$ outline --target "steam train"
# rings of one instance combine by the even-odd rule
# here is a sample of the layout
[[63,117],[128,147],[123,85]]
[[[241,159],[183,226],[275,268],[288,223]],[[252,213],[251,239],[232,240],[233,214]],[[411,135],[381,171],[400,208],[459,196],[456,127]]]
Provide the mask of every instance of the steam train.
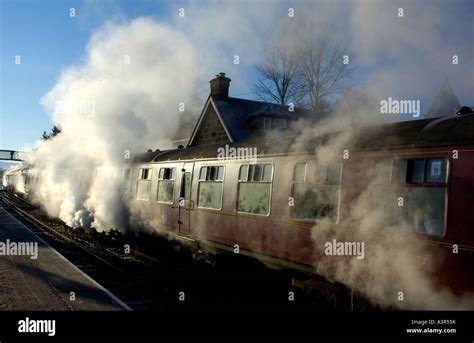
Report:
[[21,193],[27,195],[29,192],[31,187],[35,187],[34,186],[38,179],[38,172],[36,169],[19,165],[8,170],[4,173],[2,183],[4,188],[11,192]]
[[[322,164],[315,160],[315,151],[331,142],[331,136],[314,138],[298,151],[291,151],[281,142],[258,142],[258,162],[219,159],[217,155],[222,145],[210,145],[148,153],[135,157],[124,172],[124,184],[131,199],[143,218],[152,218],[152,225],[199,252],[220,251],[239,252],[273,264],[314,273],[314,267],[327,258],[322,243],[329,242],[335,237],[348,241],[357,241],[361,230],[353,230],[353,204],[370,185],[383,213],[391,213],[385,219],[384,227],[391,226],[392,230],[381,229],[379,234],[394,240],[400,236],[413,247],[408,251],[416,253],[407,260],[417,264],[421,273],[427,272],[437,285],[446,285],[457,294],[474,291],[474,276],[468,271],[474,260],[474,150],[474,113],[455,116],[396,123],[361,130],[344,146],[338,159]],[[370,199],[363,205],[370,206]]]
[[[267,141],[262,138],[243,145],[231,143],[200,146],[149,152],[133,156],[123,169],[123,192],[133,213],[146,220],[148,225],[182,246],[191,249],[196,256],[206,256],[222,252],[237,253],[256,258],[267,263],[316,275],[320,263],[331,263],[336,259],[325,252],[325,243],[336,240],[348,242],[366,240],[364,228],[354,228],[354,216],[359,219],[359,225],[371,225],[363,221],[372,215],[366,211],[375,206],[384,210],[383,224],[375,234],[374,244],[382,240],[395,242],[400,238],[412,247],[404,263],[415,263],[420,273],[428,273],[438,287],[446,286],[457,295],[474,291],[474,276],[471,271],[474,263],[474,112],[460,115],[386,124],[354,131],[350,138],[330,161],[316,159],[315,151],[331,145],[333,138],[331,134],[315,137],[294,149],[288,136],[284,141]],[[258,152],[256,161],[241,159],[224,159],[218,156],[219,149],[256,147]],[[4,184],[12,188],[21,175],[29,175],[27,171],[17,170],[5,174]],[[369,188],[365,198],[363,211],[354,207]],[[348,256],[345,263],[354,263]]]

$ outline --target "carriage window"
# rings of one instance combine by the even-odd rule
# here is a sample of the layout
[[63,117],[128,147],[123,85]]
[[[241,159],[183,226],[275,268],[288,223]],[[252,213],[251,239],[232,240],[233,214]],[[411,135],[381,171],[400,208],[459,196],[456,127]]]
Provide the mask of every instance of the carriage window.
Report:
[[260,181],[262,180],[263,170],[263,165],[250,165],[249,168],[249,174],[248,181]]
[[148,201],[150,192],[151,182],[152,172],[152,168],[143,168],[139,170],[137,189],[137,200],[143,200]]
[[174,195],[175,173],[176,168],[160,168],[159,174],[158,187],[157,197],[157,201],[167,203],[173,203]]
[[206,178],[206,167],[201,167],[200,172],[199,180],[205,180]]
[[239,173],[238,193],[237,210],[239,212],[259,214],[267,215],[269,213],[270,205],[271,184],[272,178],[273,166],[269,164],[250,165],[241,165]]
[[159,173],[159,179],[162,180],[166,180],[175,179],[175,168],[160,168]]
[[223,180],[224,176],[224,167],[220,166],[221,167],[218,167],[217,171],[217,175],[216,180],[221,181]]
[[327,167],[326,179],[325,182],[329,184],[331,183],[333,184],[337,184],[340,182],[341,170],[340,165],[332,164],[328,166]]
[[204,167],[201,167],[199,180],[216,181],[221,181],[223,180],[224,168],[223,166],[208,166]]
[[218,167],[208,167],[207,170],[207,174],[206,179],[209,180],[214,181],[218,178],[217,177],[218,172],[217,174]]
[[[292,196],[294,200],[294,205],[292,208],[292,215],[295,219],[326,221],[332,223],[337,222],[340,185],[340,179],[341,169],[339,164],[333,164],[325,166],[317,166],[313,163],[309,164],[303,163],[295,164],[292,189]],[[311,174],[314,175],[314,179],[310,179],[306,176]]]
[[445,183],[446,181],[447,169],[447,165],[446,160],[438,159],[431,159],[427,161],[426,178],[426,182],[433,183]]
[[392,182],[399,183],[404,183],[406,182],[407,164],[407,160],[394,160],[392,166]]
[[248,175],[248,173],[249,165],[244,165],[240,167],[239,176],[239,181],[247,181]]
[[392,182],[397,183],[421,184],[426,183],[446,183],[447,169],[447,161],[443,159],[409,159],[405,160],[393,160]]
[[406,179],[408,183],[423,183],[424,177],[424,160],[422,159],[415,159],[411,160],[408,160],[407,169],[407,177]]
[[273,170],[272,165],[266,164],[268,165],[264,165],[263,172],[262,182],[263,181],[270,182],[272,177],[272,172]]
[[150,168],[143,168],[145,169],[140,169],[139,174],[139,179],[142,180],[151,180],[152,173],[152,169]]
[[180,197],[184,199],[185,200],[190,200],[191,192],[191,183],[192,179],[191,176],[191,172],[184,172],[183,175],[181,187],[180,192]]
[[198,207],[204,208],[219,209],[222,207],[222,194],[223,190],[224,168],[223,166],[204,166],[206,167],[201,167],[199,180],[198,193]]
[[303,182],[305,181],[306,169],[306,163],[297,163],[294,168],[294,170],[293,181],[298,182]]
[[[385,210],[394,213],[393,225],[415,232],[438,236],[442,235],[444,229],[446,200],[447,160],[443,159],[408,159],[404,160],[394,160],[392,174],[392,185],[391,190],[394,196],[390,196],[386,189],[384,193]],[[403,198],[403,206],[396,205],[394,199],[399,199]]]

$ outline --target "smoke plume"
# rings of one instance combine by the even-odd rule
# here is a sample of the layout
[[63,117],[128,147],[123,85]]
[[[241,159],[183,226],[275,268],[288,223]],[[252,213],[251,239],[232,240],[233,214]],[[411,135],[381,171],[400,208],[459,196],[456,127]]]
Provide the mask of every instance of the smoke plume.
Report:
[[192,94],[196,75],[193,71],[197,60],[195,48],[185,35],[150,19],[140,18],[126,24],[108,24],[93,35],[87,47],[83,64],[65,69],[52,90],[44,96],[42,103],[53,115],[54,122],[60,125],[62,132],[54,138],[40,142],[31,162],[41,171],[40,183],[34,198],[43,205],[51,216],[58,216],[68,224],[75,227],[85,227],[110,228],[123,226],[123,209],[118,192],[121,166],[127,156],[134,152],[144,151],[145,147],[162,148],[168,146],[170,134],[175,130],[179,117],[178,105],[187,101]]

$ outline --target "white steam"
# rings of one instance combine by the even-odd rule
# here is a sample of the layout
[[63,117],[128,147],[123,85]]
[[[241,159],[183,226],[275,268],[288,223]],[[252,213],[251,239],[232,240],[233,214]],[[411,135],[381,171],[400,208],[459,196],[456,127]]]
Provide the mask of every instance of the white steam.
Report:
[[41,101],[53,115],[54,122],[60,125],[62,132],[53,139],[40,142],[32,161],[41,172],[40,183],[34,198],[44,206],[50,215],[59,217],[71,226],[119,227],[123,222],[123,210],[118,192],[118,184],[121,179],[120,166],[127,154],[150,148],[163,148],[176,127],[179,114],[178,107],[181,102],[186,102],[192,94],[195,81],[196,50],[184,35],[150,19],[140,18],[125,25],[109,24],[93,35],[88,46],[84,64],[66,69],[54,87]]

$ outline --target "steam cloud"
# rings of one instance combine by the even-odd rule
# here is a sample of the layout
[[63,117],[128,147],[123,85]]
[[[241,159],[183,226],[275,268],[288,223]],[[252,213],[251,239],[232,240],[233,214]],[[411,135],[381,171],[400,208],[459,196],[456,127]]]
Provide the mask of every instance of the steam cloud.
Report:
[[[49,215],[59,217],[70,226],[102,229],[127,227],[129,223],[119,190],[121,164],[127,152],[143,151],[147,148],[165,148],[178,122],[178,104],[189,100],[195,92],[196,84],[220,71],[226,71],[233,79],[233,89],[244,83],[250,83],[240,70],[259,61],[262,51],[261,33],[281,18],[284,26],[288,18],[288,3],[262,2],[253,4],[212,3],[199,7],[194,3],[185,6],[187,18],[176,18],[175,27],[147,18],[139,18],[127,23],[109,23],[94,34],[87,47],[83,62],[64,70],[54,88],[43,97],[42,103],[52,114],[54,122],[61,126],[62,133],[53,139],[39,142],[30,162],[41,171],[40,184],[33,196],[46,210]],[[433,70],[441,70],[453,77],[456,89],[461,97],[473,96],[467,90],[473,89],[474,77],[465,77],[466,70],[474,70],[464,65],[454,67],[449,63],[454,51],[462,56],[464,61],[472,60],[472,51],[465,42],[453,41],[447,44],[441,33],[448,28],[454,32],[470,29],[465,25],[453,28],[450,21],[458,15],[448,3],[436,2],[437,6],[409,2],[396,6],[405,8],[405,18],[396,18],[396,7],[383,2],[363,1],[318,3],[301,1],[295,4],[295,19],[314,20],[304,13],[327,13],[326,20],[345,22],[342,28],[351,44],[350,49],[356,52],[360,67],[373,66],[361,87],[380,98],[403,95],[407,98],[432,97],[436,90],[425,86],[440,83],[443,77],[437,79]],[[455,308],[472,306],[470,302],[458,299],[444,291],[434,291],[427,276],[414,268],[406,258],[412,252],[404,240],[378,241],[375,249],[366,254],[366,260],[342,260],[335,264],[318,264],[317,271],[324,275],[331,276],[383,303],[390,303],[385,290],[393,281],[391,270],[395,270],[402,288],[415,295],[402,305],[411,308]],[[350,129],[353,122],[372,124],[385,120],[374,114],[373,108],[349,102],[344,109],[339,108],[333,118],[303,131],[296,146],[317,135],[335,131],[347,132],[314,153],[317,162],[324,163],[338,156],[351,137]],[[383,222],[380,212],[367,208],[371,185],[358,198],[352,209],[351,222],[359,240],[370,242],[374,240],[374,228]],[[318,227],[313,230],[313,241],[322,246],[327,239]],[[234,52],[240,55],[242,67],[232,63]],[[371,281],[363,284],[360,279],[361,274]],[[385,253],[388,249],[396,252],[392,256]],[[157,218],[147,218],[150,225]],[[445,55],[439,55],[440,46]],[[430,65],[421,61],[432,61]]]
[[193,71],[197,60],[195,48],[184,35],[150,19],[141,18],[125,25],[109,24],[93,35],[88,45],[85,61],[82,65],[69,68],[63,72],[54,88],[41,101],[53,114],[53,120],[61,126],[62,133],[53,139],[40,142],[32,162],[41,172],[40,185],[35,197],[46,209],[50,215],[59,217],[71,226],[104,228],[123,227],[123,212],[118,191],[120,165],[131,152],[144,151],[144,146],[157,148],[168,145],[169,134],[176,128],[179,103],[187,101],[192,93],[196,75]]

